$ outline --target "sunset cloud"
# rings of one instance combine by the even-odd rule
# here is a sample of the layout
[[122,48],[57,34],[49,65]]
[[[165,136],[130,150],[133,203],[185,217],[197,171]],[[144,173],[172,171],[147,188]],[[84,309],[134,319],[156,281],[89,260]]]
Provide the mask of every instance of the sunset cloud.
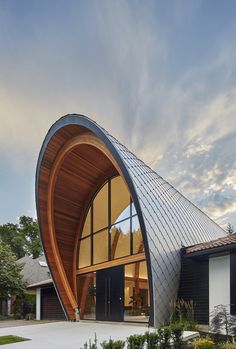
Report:
[[0,195],[4,198],[1,209],[0,224],[28,212],[35,212],[34,199],[34,175],[38,153],[44,137],[51,124],[64,114],[79,113],[91,117],[116,137],[175,187],[224,227],[229,221],[236,227],[236,52],[235,38],[236,22],[234,16],[236,7],[233,1],[226,6],[217,2],[213,10],[210,1],[181,1],[177,3],[166,1],[148,1],[144,3],[129,1],[58,1],[55,7],[51,1],[18,1],[0,2],[0,126],[1,183],[5,183],[0,190]]

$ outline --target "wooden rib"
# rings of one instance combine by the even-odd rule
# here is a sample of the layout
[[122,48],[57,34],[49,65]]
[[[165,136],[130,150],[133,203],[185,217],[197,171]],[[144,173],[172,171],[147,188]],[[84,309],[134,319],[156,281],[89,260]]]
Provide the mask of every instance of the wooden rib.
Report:
[[115,167],[118,168],[117,164],[105,146],[103,142],[94,135],[89,132],[85,133],[85,134],[73,137],[73,138],[66,142],[59,152],[55,160],[51,170],[50,175],[48,187],[47,210],[48,221],[49,229],[49,234],[51,242],[52,252],[56,266],[59,272],[61,278],[61,282],[73,309],[77,309],[77,297],[75,292],[76,288],[76,260],[75,253],[77,256],[78,237],[76,240],[74,252],[73,275],[74,287],[73,291],[68,281],[58,248],[58,246],[55,232],[54,213],[54,206],[53,199],[56,181],[57,179],[58,173],[62,165],[64,160],[67,156],[72,150],[80,145],[89,145],[99,149],[104,154],[105,154]]
[[120,231],[117,229],[116,228],[114,239],[113,237],[113,242],[111,248],[111,259],[114,259],[115,255],[115,253],[118,242],[120,235]]
[[91,272],[116,266],[130,263],[137,262],[145,260],[145,252],[134,255],[132,255],[114,260],[91,266],[80,269],[77,270],[76,274],[79,275],[80,275]]

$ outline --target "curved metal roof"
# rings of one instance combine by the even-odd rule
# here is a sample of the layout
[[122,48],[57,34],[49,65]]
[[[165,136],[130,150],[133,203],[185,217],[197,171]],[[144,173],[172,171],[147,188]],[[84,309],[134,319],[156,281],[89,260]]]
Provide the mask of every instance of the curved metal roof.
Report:
[[63,117],[56,122],[49,131],[42,147],[39,159],[38,166],[39,167],[43,154],[48,142],[58,129],[64,126],[73,124],[78,125],[85,126],[97,135],[103,141],[117,161],[127,181],[131,191],[131,195],[136,197],[135,203],[139,218],[146,250],[148,262],[149,276],[151,283],[151,300],[153,307],[154,324],[161,323],[167,320],[168,316],[170,303],[176,298],[178,290],[181,262],[180,249],[184,246],[192,245],[221,237],[225,235],[225,231],[221,228],[172,186],[148,166],[105,130],[93,121],[85,116],[75,114],[71,114]]

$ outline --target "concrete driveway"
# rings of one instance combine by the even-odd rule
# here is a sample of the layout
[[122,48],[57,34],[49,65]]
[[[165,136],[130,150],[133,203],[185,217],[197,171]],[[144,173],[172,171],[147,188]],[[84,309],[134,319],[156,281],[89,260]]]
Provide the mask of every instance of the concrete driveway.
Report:
[[[125,340],[130,334],[142,334],[147,331],[147,327],[141,325],[119,324],[88,322],[56,322],[54,323],[40,324],[36,326],[33,325],[17,327],[3,328],[0,329],[0,336],[5,335],[15,335],[31,339],[31,341],[28,341],[2,346],[3,348],[22,349],[20,348],[29,349],[27,348],[36,349],[76,349],[84,348],[84,343],[89,342],[89,338],[93,340],[96,332],[98,344],[104,340],[108,340],[110,336],[113,339],[121,339]],[[186,332],[184,336],[190,336],[194,333]]]
[[35,325],[39,325],[39,324],[55,322],[55,321],[42,320],[38,321],[34,320],[18,320],[11,319],[7,320],[1,320],[0,323],[0,329],[2,328],[15,327],[22,326]]

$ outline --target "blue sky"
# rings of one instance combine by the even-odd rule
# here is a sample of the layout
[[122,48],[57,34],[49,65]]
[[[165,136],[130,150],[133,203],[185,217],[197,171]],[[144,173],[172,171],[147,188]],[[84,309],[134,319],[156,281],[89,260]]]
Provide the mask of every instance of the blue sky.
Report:
[[0,223],[15,222],[21,214],[35,216],[34,189],[34,179],[37,156],[44,137],[51,124],[62,115],[70,113],[80,113],[92,117],[197,205],[223,226],[229,222],[236,226],[236,2],[228,0],[144,1],[101,0],[97,1],[36,0],[0,0]]

